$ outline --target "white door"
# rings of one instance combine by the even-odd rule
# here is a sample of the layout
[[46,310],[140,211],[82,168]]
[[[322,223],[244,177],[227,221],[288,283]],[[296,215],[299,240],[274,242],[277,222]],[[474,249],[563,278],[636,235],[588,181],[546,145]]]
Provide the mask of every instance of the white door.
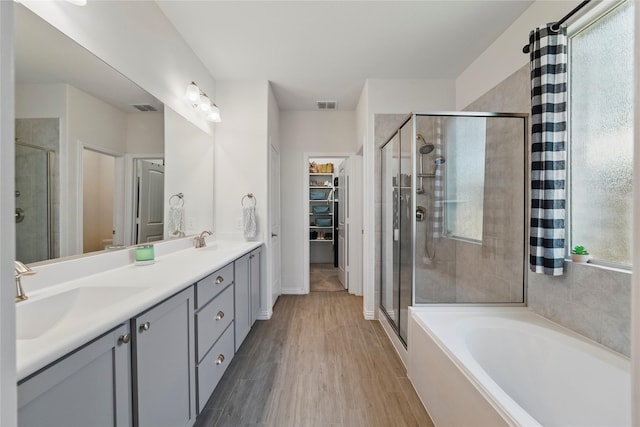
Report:
[[348,237],[349,217],[348,207],[349,187],[348,159],[345,159],[340,166],[338,178],[338,255],[338,277],[344,288],[348,289]]
[[154,163],[142,160],[138,162],[140,172],[138,176],[138,188],[137,215],[138,230],[136,243],[146,243],[164,239],[164,231],[164,165]]
[[270,177],[269,201],[270,205],[270,221],[271,245],[272,297],[271,301],[272,307],[281,293],[281,240],[280,205],[280,152],[271,144],[270,167],[271,170]]

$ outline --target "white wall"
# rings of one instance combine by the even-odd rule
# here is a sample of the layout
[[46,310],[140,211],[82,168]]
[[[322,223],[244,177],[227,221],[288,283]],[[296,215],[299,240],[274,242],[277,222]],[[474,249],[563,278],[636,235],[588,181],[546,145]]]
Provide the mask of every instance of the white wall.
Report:
[[[632,426],[640,425],[640,275],[632,273],[632,280],[631,309],[632,313],[631,326],[631,356],[632,364],[631,368],[632,380],[631,406],[632,410]],[[632,254],[633,252],[633,264],[637,270],[640,265],[640,216],[636,213],[640,212],[640,174],[636,174],[634,180],[633,196],[634,216]],[[640,144],[638,140],[640,135],[640,108],[637,108],[640,97],[640,74],[636,68],[634,85],[635,89],[634,94],[636,107],[634,113],[634,165],[640,165]],[[640,8],[636,3],[635,12],[635,65],[640,64],[640,21]]]
[[0,261],[0,307],[0,426],[13,426],[17,424],[16,353],[15,316],[15,289],[13,285],[15,279],[13,261],[15,257],[15,225],[14,212],[15,206],[14,155],[15,144],[9,142],[14,141],[14,81],[13,16],[14,2],[2,1],[0,5],[0,141],[4,141],[0,146],[0,204]]
[[305,249],[308,254],[308,218],[304,217],[308,195],[307,180],[308,166],[305,159],[305,153],[317,157],[341,154],[348,155],[357,152],[356,116],[354,111],[281,111],[280,116],[281,169],[282,243],[282,293],[304,294],[309,285],[305,281],[305,267],[308,272],[308,266],[305,262]]
[[363,145],[363,225],[364,232],[363,241],[363,275],[362,280],[363,286],[364,306],[363,311],[366,319],[375,319],[377,311],[375,297],[375,291],[378,285],[375,279],[376,262],[375,257],[376,237],[375,211],[376,207],[375,190],[376,174],[377,147],[374,146],[374,118],[376,114],[408,114],[414,112],[445,111],[455,109],[455,83],[453,79],[449,80],[444,79],[416,80],[370,79],[366,83],[360,98],[357,111],[358,134],[365,138]]
[[519,69],[529,61],[529,55],[522,52],[522,47],[529,42],[529,32],[538,26],[557,20],[575,7],[580,1],[558,1],[538,0],[531,5],[509,28],[456,78],[456,109],[461,110],[492,88]]
[[[164,218],[168,218],[169,200],[172,195],[179,193],[184,193],[184,209],[185,231],[187,235],[214,229],[214,200],[212,192],[214,177],[214,145],[212,137],[192,123],[186,121],[177,113],[170,108],[165,107],[164,124],[165,144],[165,186],[164,190],[165,208]],[[165,229],[165,238],[170,238],[166,234],[169,230]]]
[[[277,130],[273,125],[273,118],[269,127],[269,83],[265,81],[219,81],[217,89],[217,103],[225,106],[222,112],[222,121],[216,129],[215,197],[216,201],[215,216],[215,227],[218,234],[232,233],[242,237],[242,227],[237,227],[238,223],[242,224],[242,198],[250,192],[255,196],[257,229],[259,237],[265,240],[266,269],[262,295],[272,295],[270,239],[268,199],[269,177],[268,161],[269,157],[269,137],[277,139]],[[272,311],[271,298],[265,298],[262,302],[259,318],[270,318]],[[275,107],[271,105],[272,114]]]
[[271,156],[275,153],[280,157],[280,110],[271,85],[269,83],[268,98],[268,120],[267,127],[269,150],[268,172],[269,180],[269,192],[272,188],[277,189],[279,197],[270,194],[268,210],[270,220],[270,224],[281,224],[278,230],[269,229],[268,233],[278,234],[272,237],[266,236],[269,241],[267,245],[271,248],[267,251],[267,274],[271,282],[271,298],[270,305],[273,306],[279,296],[282,292],[282,273],[281,269],[282,261],[282,247],[281,232],[282,228],[281,219],[281,204],[280,177],[278,176],[275,182],[270,182],[274,175],[272,168],[272,160]]
[[127,114],[126,133],[126,152],[129,154],[160,154],[164,153],[164,112],[142,112],[140,113],[131,113]]

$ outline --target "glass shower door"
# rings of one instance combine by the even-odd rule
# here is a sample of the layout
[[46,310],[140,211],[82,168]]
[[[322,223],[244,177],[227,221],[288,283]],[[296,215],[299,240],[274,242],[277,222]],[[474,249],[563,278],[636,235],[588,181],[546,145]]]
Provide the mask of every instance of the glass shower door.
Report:
[[408,120],[381,149],[381,262],[381,308],[404,343],[407,342],[408,308],[412,303],[413,261],[413,211],[414,207],[413,194],[413,158],[412,153],[413,145],[413,120]]
[[381,151],[381,228],[380,232],[381,246],[381,299],[380,306],[396,329],[398,328],[399,284],[399,218],[398,209],[400,173],[399,168],[399,151],[400,147],[399,134],[396,134]]
[[22,143],[16,143],[15,154],[16,240],[16,259],[26,263],[31,263],[51,258],[51,228],[50,219],[51,215],[50,192],[50,165],[52,161],[53,153],[47,149]]

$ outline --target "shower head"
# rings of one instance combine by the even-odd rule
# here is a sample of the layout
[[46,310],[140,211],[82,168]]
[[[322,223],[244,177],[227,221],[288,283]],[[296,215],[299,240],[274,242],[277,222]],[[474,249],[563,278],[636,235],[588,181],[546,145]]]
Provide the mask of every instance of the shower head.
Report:
[[431,153],[435,148],[434,144],[430,143],[427,143],[423,136],[421,134],[417,134],[416,141],[422,144],[421,145],[418,150],[423,155]]
[[445,157],[441,155],[439,156],[437,156],[434,160],[435,165],[438,166],[443,165],[446,161]]

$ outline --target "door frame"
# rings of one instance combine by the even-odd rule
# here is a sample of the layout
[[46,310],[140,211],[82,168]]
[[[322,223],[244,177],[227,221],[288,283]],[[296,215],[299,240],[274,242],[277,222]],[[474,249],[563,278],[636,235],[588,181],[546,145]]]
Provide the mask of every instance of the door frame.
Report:
[[[308,294],[310,291],[310,256],[309,227],[309,165],[310,158],[339,159],[350,159],[356,154],[353,152],[304,152],[302,165],[304,178],[301,190],[302,212],[303,217],[302,226],[299,235],[303,243],[303,285],[302,294]],[[346,272],[348,277],[349,266],[347,263]],[[351,289],[350,288],[347,281],[347,289]],[[349,240],[349,234],[345,238]]]

